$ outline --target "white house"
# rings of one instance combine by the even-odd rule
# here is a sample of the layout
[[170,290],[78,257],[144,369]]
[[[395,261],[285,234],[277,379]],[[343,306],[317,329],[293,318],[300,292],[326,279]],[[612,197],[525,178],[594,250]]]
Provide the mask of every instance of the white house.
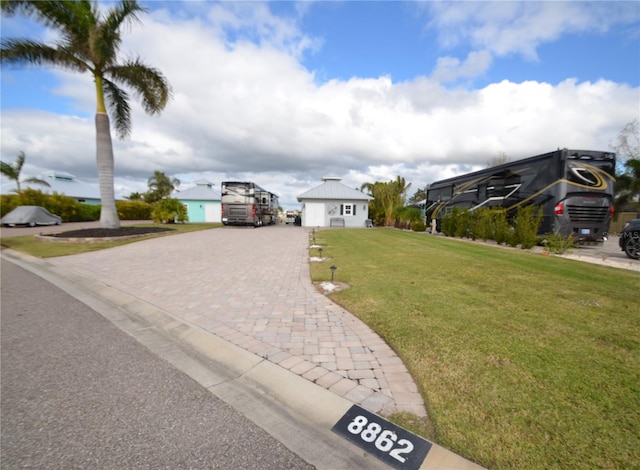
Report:
[[180,201],[186,206],[189,222],[221,222],[221,196],[219,192],[213,188],[213,184],[205,180],[200,180],[195,182],[195,187],[182,191],[177,191],[172,194],[172,197]]
[[323,177],[322,184],[298,196],[297,200],[302,204],[302,213],[301,218],[302,226],[309,227],[364,227],[368,225],[369,219],[368,204],[372,197],[362,192],[341,183],[339,177]]

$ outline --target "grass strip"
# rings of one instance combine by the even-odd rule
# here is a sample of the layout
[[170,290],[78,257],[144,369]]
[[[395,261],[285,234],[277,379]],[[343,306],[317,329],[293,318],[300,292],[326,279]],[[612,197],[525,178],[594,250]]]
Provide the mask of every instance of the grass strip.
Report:
[[[56,241],[54,242],[38,240],[34,235],[27,235],[12,237],[1,237],[0,244],[3,248],[10,248],[36,257],[45,258],[78,254],[110,248],[161,236],[167,236],[194,231],[211,229],[221,227],[221,224],[207,223],[190,223],[188,224],[178,224],[162,225],[162,227],[167,227],[172,229],[171,231],[152,234],[146,236],[112,241],[87,243],[65,242]],[[127,227],[160,227],[157,224],[150,223],[146,224],[138,224],[130,225]]]
[[331,264],[337,266],[335,281],[348,283],[351,288],[331,294],[331,298],[371,326],[399,354],[411,372],[426,402],[431,422],[421,422],[408,415],[396,417],[398,422],[489,468],[519,469],[614,468],[638,468],[640,449],[640,274],[556,257],[383,228],[367,230],[327,230],[316,233],[316,244],[323,246],[324,262],[310,264],[313,281],[329,281]]

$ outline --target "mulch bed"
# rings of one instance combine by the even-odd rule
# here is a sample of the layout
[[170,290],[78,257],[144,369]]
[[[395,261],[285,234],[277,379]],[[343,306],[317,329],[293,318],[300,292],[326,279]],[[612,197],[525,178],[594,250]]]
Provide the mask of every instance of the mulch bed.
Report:
[[175,230],[170,228],[154,227],[121,227],[117,229],[93,228],[76,230],[52,234],[48,235],[57,238],[102,238],[121,237],[137,235],[142,235],[165,232]]

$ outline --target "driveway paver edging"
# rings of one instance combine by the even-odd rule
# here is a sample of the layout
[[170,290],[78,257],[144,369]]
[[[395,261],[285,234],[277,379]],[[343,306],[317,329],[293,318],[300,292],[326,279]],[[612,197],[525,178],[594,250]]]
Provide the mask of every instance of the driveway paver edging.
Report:
[[309,230],[300,227],[272,226],[252,229],[230,227],[157,238],[106,250],[50,259],[51,263],[99,281],[159,307],[180,319],[196,325],[238,346],[304,378],[375,413],[387,416],[396,412],[409,412],[426,417],[423,400],[404,364],[385,342],[365,324],[322,294],[311,283],[309,271]]

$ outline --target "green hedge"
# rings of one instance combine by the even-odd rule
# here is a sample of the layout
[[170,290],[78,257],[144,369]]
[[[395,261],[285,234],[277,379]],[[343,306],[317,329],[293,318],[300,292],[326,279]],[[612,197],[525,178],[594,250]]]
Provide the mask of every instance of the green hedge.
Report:
[[152,218],[152,205],[143,201],[119,201],[115,203],[120,220],[148,220]]
[[56,193],[50,194],[46,194],[39,190],[27,188],[19,194],[1,195],[1,212],[3,216],[17,207],[24,205],[31,205],[44,207],[48,211],[61,217],[63,222],[96,220],[94,217],[94,210],[87,208],[88,205],[80,203],[70,197]]
[[511,221],[508,220],[506,212],[503,208],[481,208],[474,211],[455,207],[441,220],[441,230],[446,236],[465,237],[472,239],[494,240],[498,243],[514,246],[520,245],[523,249],[528,249],[539,243],[538,230],[542,221],[542,210],[534,206],[520,207]]
[[[47,194],[39,190],[28,188],[18,194],[0,195],[0,213],[2,217],[17,207],[24,205],[33,205],[43,207],[52,213],[60,216],[64,222],[75,222],[96,221],[100,219],[101,206],[81,203],[70,197],[56,193]],[[116,208],[120,220],[151,220],[152,205],[142,201],[116,201]]]

